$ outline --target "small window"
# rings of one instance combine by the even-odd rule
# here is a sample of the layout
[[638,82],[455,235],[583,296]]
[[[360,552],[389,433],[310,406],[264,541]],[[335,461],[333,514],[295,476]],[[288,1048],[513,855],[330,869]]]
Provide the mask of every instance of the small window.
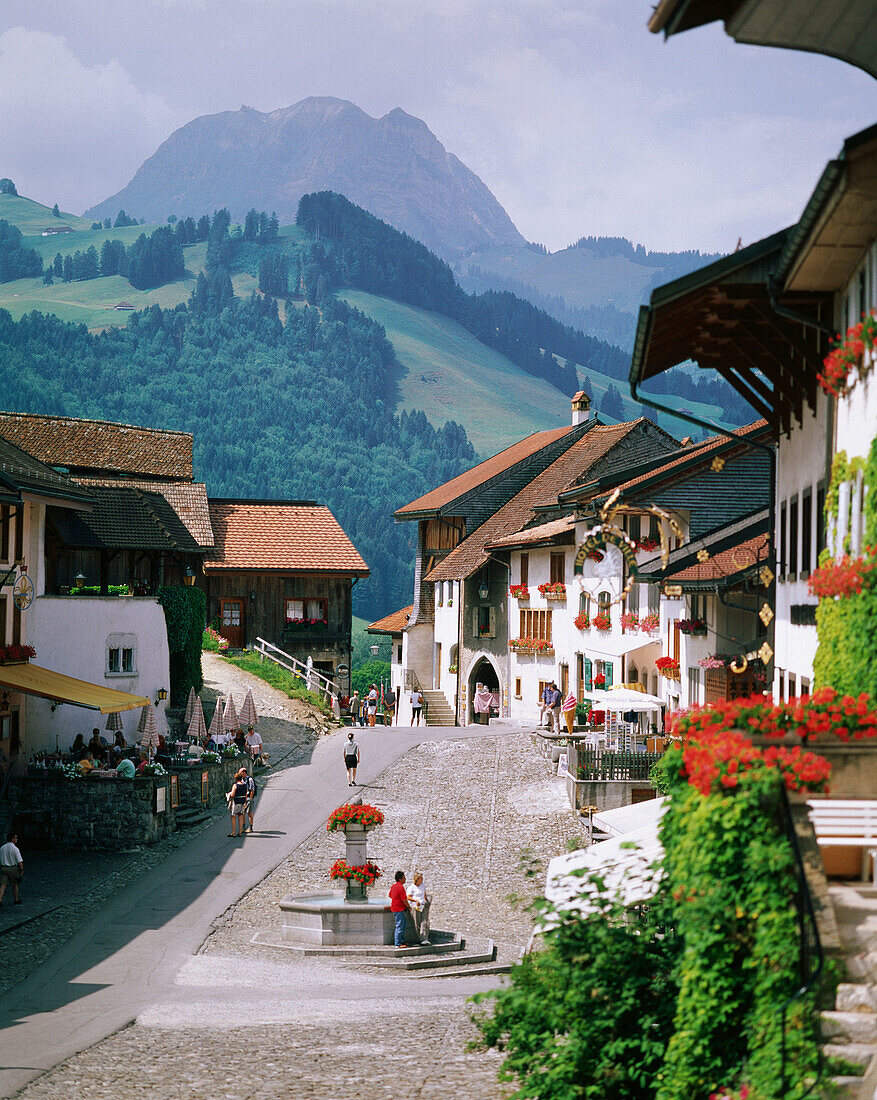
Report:
[[550,583],[565,583],[565,555],[562,551],[558,553],[552,552],[550,556]]
[[784,580],[786,572],[787,554],[786,548],[787,544],[786,540],[787,526],[787,503],[783,501],[780,508],[780,515],[777,552],[778,567],[777,570],[779,580]]
[[298,599],[286,599],[286,618],[287,622],[291,621],[304,619],[305,615],[305,605],[304,600]]
[[440,607],[443,606],[444,598],[444,586],[443,582],[438,582],[436,586],[436,605]]
[[635,543],[641,536],[641,516],[637,514],[628,517],[628,532],[631,538]]
[[824,483],[819,483],[817,487],[816,510],[816,540],[817,562],[820,555],[827,545],[826,520],[825,515],[826,491]]
[[788,524],[788,569],[791,579],[795,579],[798,571],[799,547],[798,514],[798,497],[793,497],[789,503]]
[[579,610],[580,614],[590,616],[590,610],[591,598],[589,592],[581,591],[579,599]]
[[647,584],[647,605],[649,614],[659,614],[660,608],[660,590],[658,584]]
[[526,586],[528,585],[529,563],[529,553],[522,553],[520,556],[520,584]]
[[107,639],[106,658],[106,675],[131,676],[136,675],[135,656],[136,641],[134,635],[112,635]]
[[808,489],[802,494],[801,505],[801,570],[802,580],[810,574],[812,567],[812,491]]
[[522,696],[522,679],[519,677],[515,677],[515,698],[520,699]]
[[611,602],[611,593],[604,591],[598,594],[598,608],[601,613],[608,614],[610,610]]

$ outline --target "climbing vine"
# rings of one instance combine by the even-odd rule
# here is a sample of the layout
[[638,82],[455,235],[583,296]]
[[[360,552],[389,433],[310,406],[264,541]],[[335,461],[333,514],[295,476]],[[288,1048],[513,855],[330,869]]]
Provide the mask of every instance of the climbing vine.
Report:
[[203,684],[201,661],[201,646],[206,617],[206,600],[204,592],[197,587],[175,586],[158,588],[157,598],[164,611],[170,659],[170,700],[172,706],[181,706],[185,704],[190,688],[200,691]]
[[835,562],[829,549],[822,553],[818,569],[810,577],[810,591],[821,597],[816,616],[819,644],[814,662],[814,675],[817,686],[830,686],[845,694],[857,695],[864,691],[877,696],[877,647],[873,644],[877,633],[877,437],[871,445],[867,458],[848,459],[845,452],[838,452],[833,462],[831,484],[826,495],[825,513],[826,523],[838,531],[840,485],[857,477],[862,472],[865,488],[863,509],[865,551],[857,558],[851,558],[849,537],[844,540],[843,555]]

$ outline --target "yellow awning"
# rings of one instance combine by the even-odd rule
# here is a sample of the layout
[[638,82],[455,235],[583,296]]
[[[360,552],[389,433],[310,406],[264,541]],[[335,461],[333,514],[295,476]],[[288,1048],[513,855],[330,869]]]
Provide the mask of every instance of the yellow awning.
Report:
[[30,663],[0,665],[0,688],[38,696],[55,701],[98,711],[103,714],[140,708],[150,704],[150,699],[77,679]]

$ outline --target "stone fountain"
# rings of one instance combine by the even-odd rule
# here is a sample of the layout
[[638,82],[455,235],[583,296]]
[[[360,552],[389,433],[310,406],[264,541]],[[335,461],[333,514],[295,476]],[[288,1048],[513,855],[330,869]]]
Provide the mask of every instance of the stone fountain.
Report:
[[[348,877],[344,894],[333,893],[285,896],[280,903],[283,942],[290,945],[316,945],[328,947],[393,945],[394,940],[394,922],[387,896],[374,900],[368,897],[368,887],[363,883]],[[354,821],[344,825],[346,849],[345,860],[348,867],[364,868],[368,865],[367,850],[368,827]]]

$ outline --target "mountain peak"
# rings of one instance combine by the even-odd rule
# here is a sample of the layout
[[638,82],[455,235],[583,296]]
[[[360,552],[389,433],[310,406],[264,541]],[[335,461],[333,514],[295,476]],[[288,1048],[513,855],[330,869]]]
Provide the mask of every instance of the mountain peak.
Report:
[[498,201],[480,179],[445,148],[424,121],[396,107],[377,120],[351,101],[329,96],[313,96],[266,114],[246,105],[235,111],[198,117],[174,132],[139,169],[126,188],[88,210],[85,217],[111,217],[121,208],[154,222],[164,222],[169,214],[195,217],[225,205],[237,221],[252,207],[276,211],[283,222],[294,221],[300,196],[313,191],[335,190],[449,260],[498,245],[523,245],[523,239]]

